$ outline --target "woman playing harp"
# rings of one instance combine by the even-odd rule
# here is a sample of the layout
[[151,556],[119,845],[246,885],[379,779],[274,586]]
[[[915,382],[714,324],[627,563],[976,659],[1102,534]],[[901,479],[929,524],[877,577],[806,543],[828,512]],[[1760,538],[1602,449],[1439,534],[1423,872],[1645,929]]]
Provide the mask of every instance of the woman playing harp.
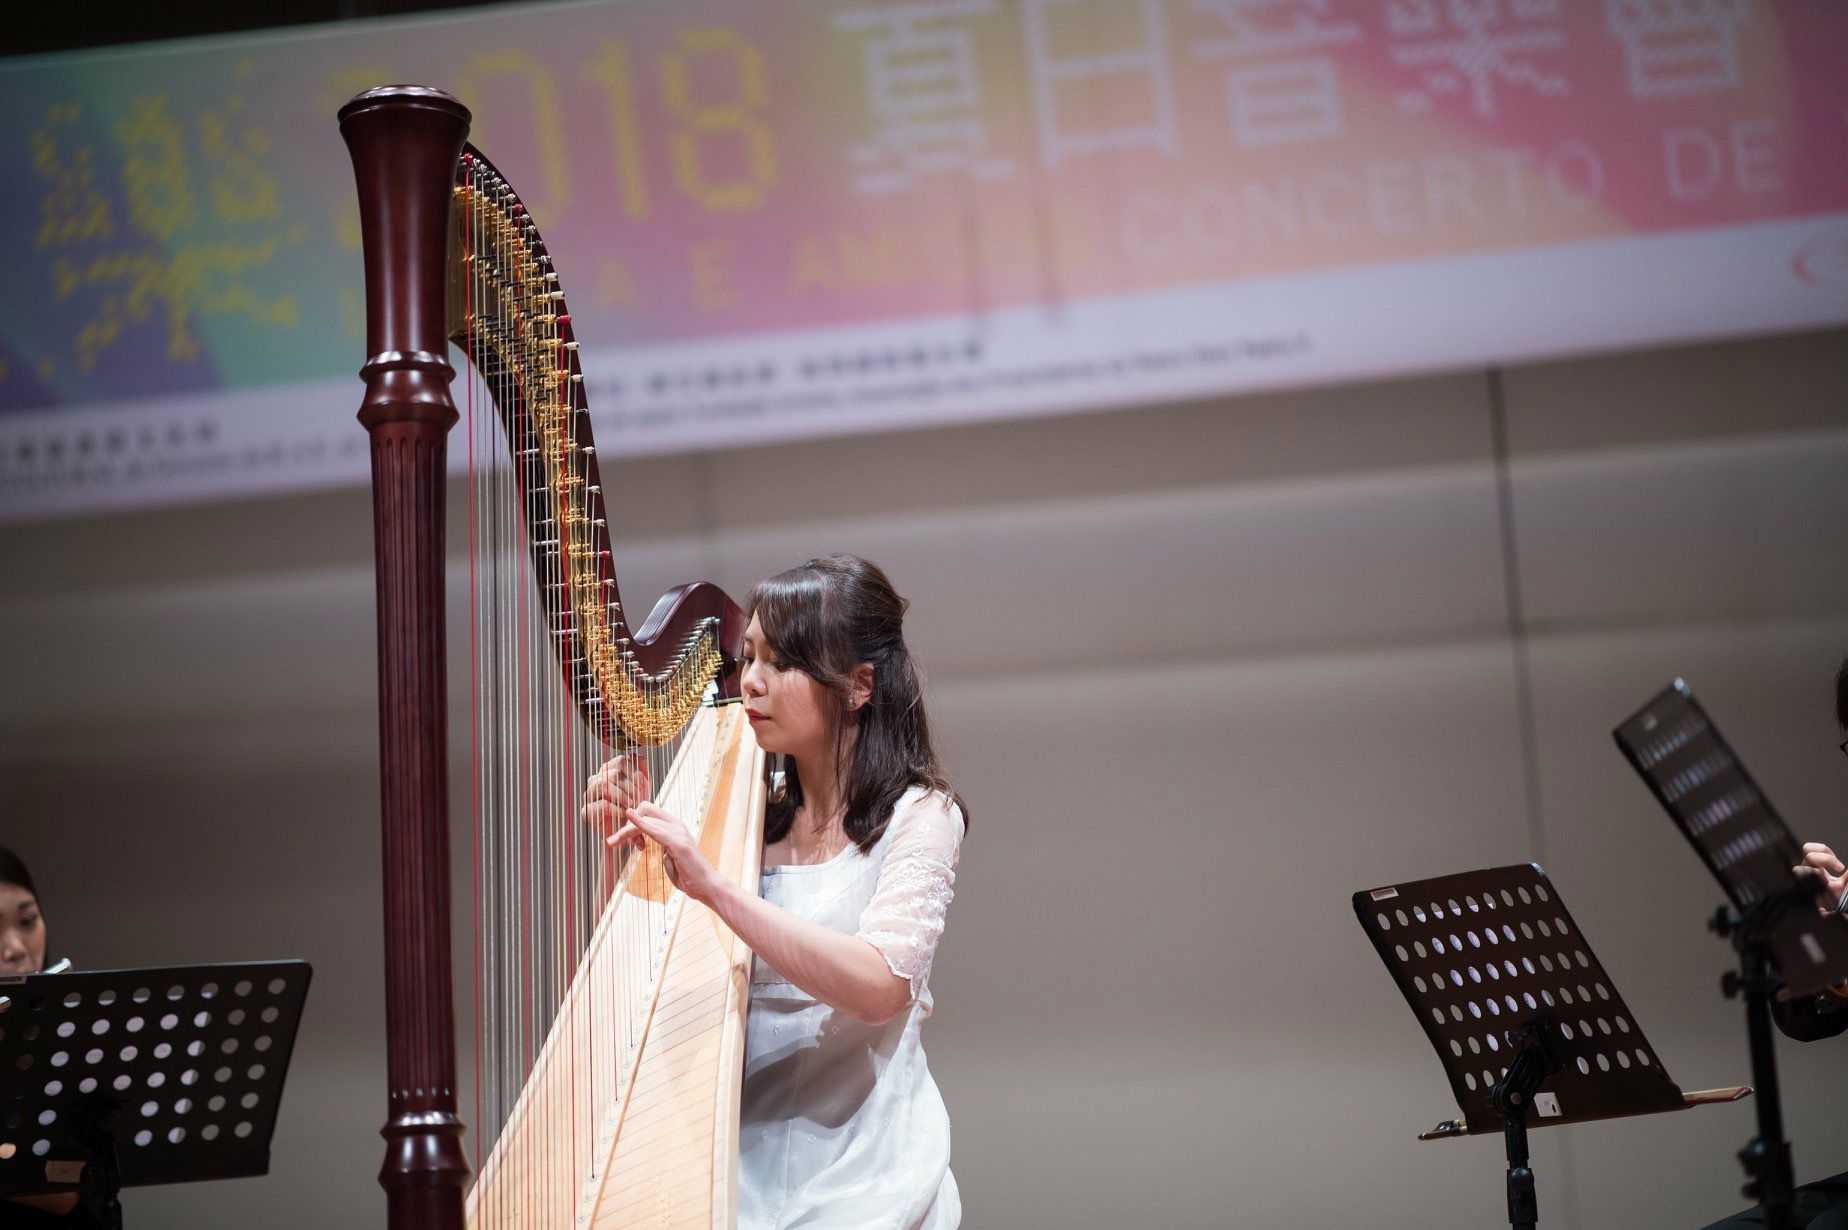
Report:
[[960,1223],[960,1199],[949,1165],[948,1115],[925,1062],[918,1031],[933,1007],[927,977],[950,899],[965,820],[932,749],[917,673],[901,631],[905,605],[878,567],[849,555],[811,561],[760,583],[750,594],[742,660],[743,703],[760,745],[787,764],[766,815],[760,896],[716,875],[682,822],[651,801],[647,768],[632,755],[612,759],[590,780],[582,815],[617,847],[658,842],[676,885],[712,909],[756,953],[747,1026],[739,1150],[739,1227],[952,1228]]
[[[749,936],[796,992],[838,1005],[844,967],[807,933],[728,916],[735,933],[699,901],[721,902],[716,882],[758,886],[765,793],[763,751],[745,718],[742,695],[743,652],[746,613],[710,583],[674,588],[637,627],[624,614],[574,330],[550,251],[516,191],[466,138],[470,114],[456,99],[427,87],[387,86],[358,95],[340,113],[356,172],[367,285],[366,393],[359,417],[372,435],[379,598],[381,755],[389,1105],[384,1184],[391,1229],[729,1227],[738,1219],[738,1109],[753,991]],[[475,872],[475,1181],[458,1106],[450,936],[443,541],[446,435],[457,421],[450,345],[467,356],[471,600],[469,605]],[[893,595],[887,641],[852,661],[868,665],[863,707],[899,700],[899,742],[851,738],[870,728],[859,718],[830,725],[839,747],[903,749],[907,758],[831,792],[830,760],[799,761],[782,793],[784,853],[805,859],[840,826],[865,862],[898,868],[918,801],[899,798],[908,788],[941,789],[919,713],[892,686],[908,678]],[[599,877],[589,856],[606,848],[586,826],[569,822],[586,771],[614,749],[649,767],[650,801],[698,835],[656,820],[673,847],[672,880],[659,841]],[[886,940],[906,993],[853,1001],[892,1034],[928,1089],[912,1024],[928,1009],[921,983],[934,931],[916,925],[909,940]],[[956,1200],[940,1150],[922,1201],[885,1203],[884,1224],[953,1224]],[[766,596],[757,644],[795,654],[810,641],[774,619]],[[857,1131],[841,1142],[860,1158],[881,1138]],[[840,817],[802,809],[805,783],[826,804]],[[756,1087],[774,1089],[778,1068],[757,1066]],[[814,641],[813,679],[833,651]],[[935,856],[947,872],[955,848],[939,844]],[[763,711],[779,727],[794,710]]]

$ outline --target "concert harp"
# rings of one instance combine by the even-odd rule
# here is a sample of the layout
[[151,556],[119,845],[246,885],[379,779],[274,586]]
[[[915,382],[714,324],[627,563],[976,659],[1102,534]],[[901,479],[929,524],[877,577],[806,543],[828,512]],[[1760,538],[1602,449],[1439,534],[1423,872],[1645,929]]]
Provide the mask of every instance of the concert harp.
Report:
[[[756,885],[765,785],[762,756],[735,703],[744,612],[716,586],[701,582],[670,590],[638,627],[625,617],[572,322],[556,268],[519,195],[466,139],[471,115],[453,96],[421,86],[386,86],[357,95],[338,114],[356,173],[366,272],[367,348],[360,419],[371,435],[377,560],[389,1103],[383,1183],[392,1230],[519,1227],[730,1226],[735,1187],[737,1104],[751,955],[712,915],[671,888],[656,850],[613,865],[576,815],[584,779],[614,750],[646,761],[658,801],[693,827],[713,864],[740,884]],[[461,420],[468,438],[469,605],[474,976],[476,1176],[472,1186],[458,1091],[451,941],[444,560],[447,434]],[[467,359],[464,410],[452,393],[451,345]]]

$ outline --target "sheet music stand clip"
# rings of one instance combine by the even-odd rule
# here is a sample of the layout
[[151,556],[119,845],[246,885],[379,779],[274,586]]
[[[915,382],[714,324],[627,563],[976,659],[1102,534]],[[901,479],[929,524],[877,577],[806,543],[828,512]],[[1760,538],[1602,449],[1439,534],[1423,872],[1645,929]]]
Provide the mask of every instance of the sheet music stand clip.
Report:
[[0,1071],[6,1078],[0,1101],[0,1197],[78,1192],[80,1201],[107,1230],[121,1230],[121,1187],[265,1175],[283,1086],[312,970],[304,961],[275,961],[32,975],[0,980]]
[[1504,1137],[1509,1224],[1517,1230],[1533,1230],[1538,1220],[1536,1187],[1527,1149],[1527,1128],[1666,1111],[1742,1098],[1751,1090],[1737,1087],[1685,1094],[1668,1075],[1541,867],[1523,864],[1365,890],[1352,895],[1356,914],[1440,1058],[1463,1116],[1419,1135],[1421,1140],[1499,1132]]

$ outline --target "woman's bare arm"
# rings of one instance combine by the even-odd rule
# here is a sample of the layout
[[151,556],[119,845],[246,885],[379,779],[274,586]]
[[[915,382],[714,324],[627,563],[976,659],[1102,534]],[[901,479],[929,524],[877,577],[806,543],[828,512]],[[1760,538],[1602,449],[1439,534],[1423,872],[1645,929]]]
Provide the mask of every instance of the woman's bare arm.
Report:
[[[626,821],[609,838],[610,845],[639,844],[644,837],[658,842],[664,848],[666,868],[675,885],[689,896],[709,906],[753,950],[793,984],[827,1005],[867,1023],[884,1023],[911,1002],[911,982],[893,973],[880,951],[869,942],[800,917],[721,878],[709,864],[684,824],[652,803],[641,803],[625,810]],[[595,799],[585,807],[587,822],[608,824],[607,803]]]

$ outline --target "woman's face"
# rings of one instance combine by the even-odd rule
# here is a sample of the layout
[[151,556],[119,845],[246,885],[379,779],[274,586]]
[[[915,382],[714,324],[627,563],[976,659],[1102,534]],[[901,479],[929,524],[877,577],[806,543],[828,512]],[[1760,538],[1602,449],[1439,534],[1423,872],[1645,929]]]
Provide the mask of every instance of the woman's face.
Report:
[[744,704],[759,743],[766,752],[793,755],[799,762],[824,756],[832,749],[835,701],[831,692],[808,674],[784,662],[766,640],[758,618],[753,614],[744,636],[742,653],[743,669],[741,684]]
[[34,974],[43,968],[46,943],[44,925],[37,901],[31,892],[16,884],[0,882],[0,975]]

